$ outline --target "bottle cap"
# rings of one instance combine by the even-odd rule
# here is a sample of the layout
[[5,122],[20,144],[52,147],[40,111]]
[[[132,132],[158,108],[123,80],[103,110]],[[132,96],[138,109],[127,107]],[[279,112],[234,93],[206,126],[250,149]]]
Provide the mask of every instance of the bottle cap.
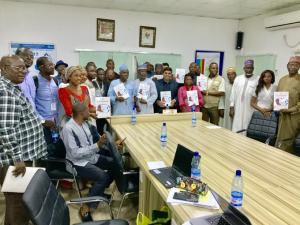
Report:
[[194,156],[199,156],[199,152],[195,151],[193,155]]
[[236,170],[236,176],[241,176],[241,170]]
[[166,126],[166,122],[163,122],[163,126]]

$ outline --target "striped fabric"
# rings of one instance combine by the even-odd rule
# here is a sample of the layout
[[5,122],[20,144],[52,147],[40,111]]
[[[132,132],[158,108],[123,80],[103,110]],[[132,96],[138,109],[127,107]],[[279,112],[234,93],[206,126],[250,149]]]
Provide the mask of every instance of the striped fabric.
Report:
[[0,166],[9,165],[15,162],[22,161],[30,161],[41,158],[47,154],[46,145],[44,138],[43,129],[41,122],[30,103],[29,102],[22,93],[18,86],[15,85],[2,76],[0,79]]

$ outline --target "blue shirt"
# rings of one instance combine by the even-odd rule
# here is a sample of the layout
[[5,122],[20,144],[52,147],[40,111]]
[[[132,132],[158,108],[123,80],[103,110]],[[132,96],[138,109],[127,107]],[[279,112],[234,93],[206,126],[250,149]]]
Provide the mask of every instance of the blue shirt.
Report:
[[113,88],[121,83],[120,79],[116,79],[118,80],[113,80],[110,85],[108,92],[108,96],[111,99],[113,115],[131,115],[133,110],[134,102],[135,87],[135,83],[132,81],[128,81],[127,79],[126,83],[124,83],[126,89],[127,89],[129,96],[129,98],[128,98],[122,102],[118,101],[116,101],[116,94]]
[[53,120],[53,119],[57,120],[58,116],[58,88],[55,82],[51,77],[50,81],[46,79],[40,74],[38,76],[38,87],[36,93],[35,103],[36,105],[36,109],[40,115],[44,120]]

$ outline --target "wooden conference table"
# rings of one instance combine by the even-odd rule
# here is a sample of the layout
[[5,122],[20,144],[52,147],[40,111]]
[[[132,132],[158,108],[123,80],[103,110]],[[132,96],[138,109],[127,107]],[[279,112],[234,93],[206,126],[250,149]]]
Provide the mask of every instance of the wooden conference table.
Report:
[[[295,225],[300,224],[300,158],[232,132],[222,128],[213,130],[211,124],[198,119],[196,128],[191,126],[191,113],[172,115],[153,115],[137,117],[137,125],[130,125],[130,117],[111,117],[111,124],[114,130],[121,139],[127,137],[125,144],[132,157],[140,168],[140,191],[139,210],[149,216],[153,208],[159,209],[160,205],[167,199],[168,191],[149,171],[147,161],[164,161],[167,166],[171,165],[178,143],[182,144],[190,149],[201,153],[201,165],[203,181],[229,201],[232,178],[237,168],[241,168],[244,181],[244,200],[242,210],[254,225],[259,224],[268,224],[277,225],[284,224]],[[169,205],[174,220],[177,224],[181,224],[194,217],[215,213],[216,211],[197,207],[182,205]],[[168,130],[168,143],[166,151],[161,149],[159,140],[162,121],[166,121]]]

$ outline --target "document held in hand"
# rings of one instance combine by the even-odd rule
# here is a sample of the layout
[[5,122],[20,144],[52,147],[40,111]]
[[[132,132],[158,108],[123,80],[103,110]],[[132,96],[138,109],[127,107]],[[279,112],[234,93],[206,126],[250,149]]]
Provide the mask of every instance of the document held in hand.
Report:
[[170,106],[171,104],[171,91],[161,91],[160,93],[161,99],[161,101],[165,103],[165,106],[168,106],[166,105]]
[[150,91],[150,85],[141,82],[139,85],[137,97],[138,99],[142,99],[146,101],[147,101],[148,96]]
[[274,92],[274,101],[273,105],[274,111],[280,111],[282,109],[288,109],[289,103],[289,92]]
[[111,112],[110,97],[97,97],[95,98],[95,102],[96,112],[97,118],[107,118],[111,116]]
[[115,91],[117,97],[123,97],[125,99],[129,98],[129,95],[127,90],[124,84],[122,83],[120,83],[120,84],[114,87],[114,91]]
[[207,90],[208,79],[205,75],[201,74],[200,76],[197,76],[197,81],[196,81],[197,83],[197,87],[198,85],[201,89],[201,91],[203,91]]
[[20,175],[16,177],[14,176],[12,172],[15,168],[14,166],[9,166],[2,186],[1,192],[23,193],[24,193],[32,178],[39,169],[41,169],[45,170],[45,168],[37,167],[26,167],[26,171],[24,175],[25,176]]
[[198,96],[197,90],[193,90],[191,91],[187,91],[188,106],[191,106],[195,105],[195,106],[199,105]]
[[176,82],[179,83],[184,83],[184,77],[186,73],[185,69],[176,69],[175,78],[176,76]]

